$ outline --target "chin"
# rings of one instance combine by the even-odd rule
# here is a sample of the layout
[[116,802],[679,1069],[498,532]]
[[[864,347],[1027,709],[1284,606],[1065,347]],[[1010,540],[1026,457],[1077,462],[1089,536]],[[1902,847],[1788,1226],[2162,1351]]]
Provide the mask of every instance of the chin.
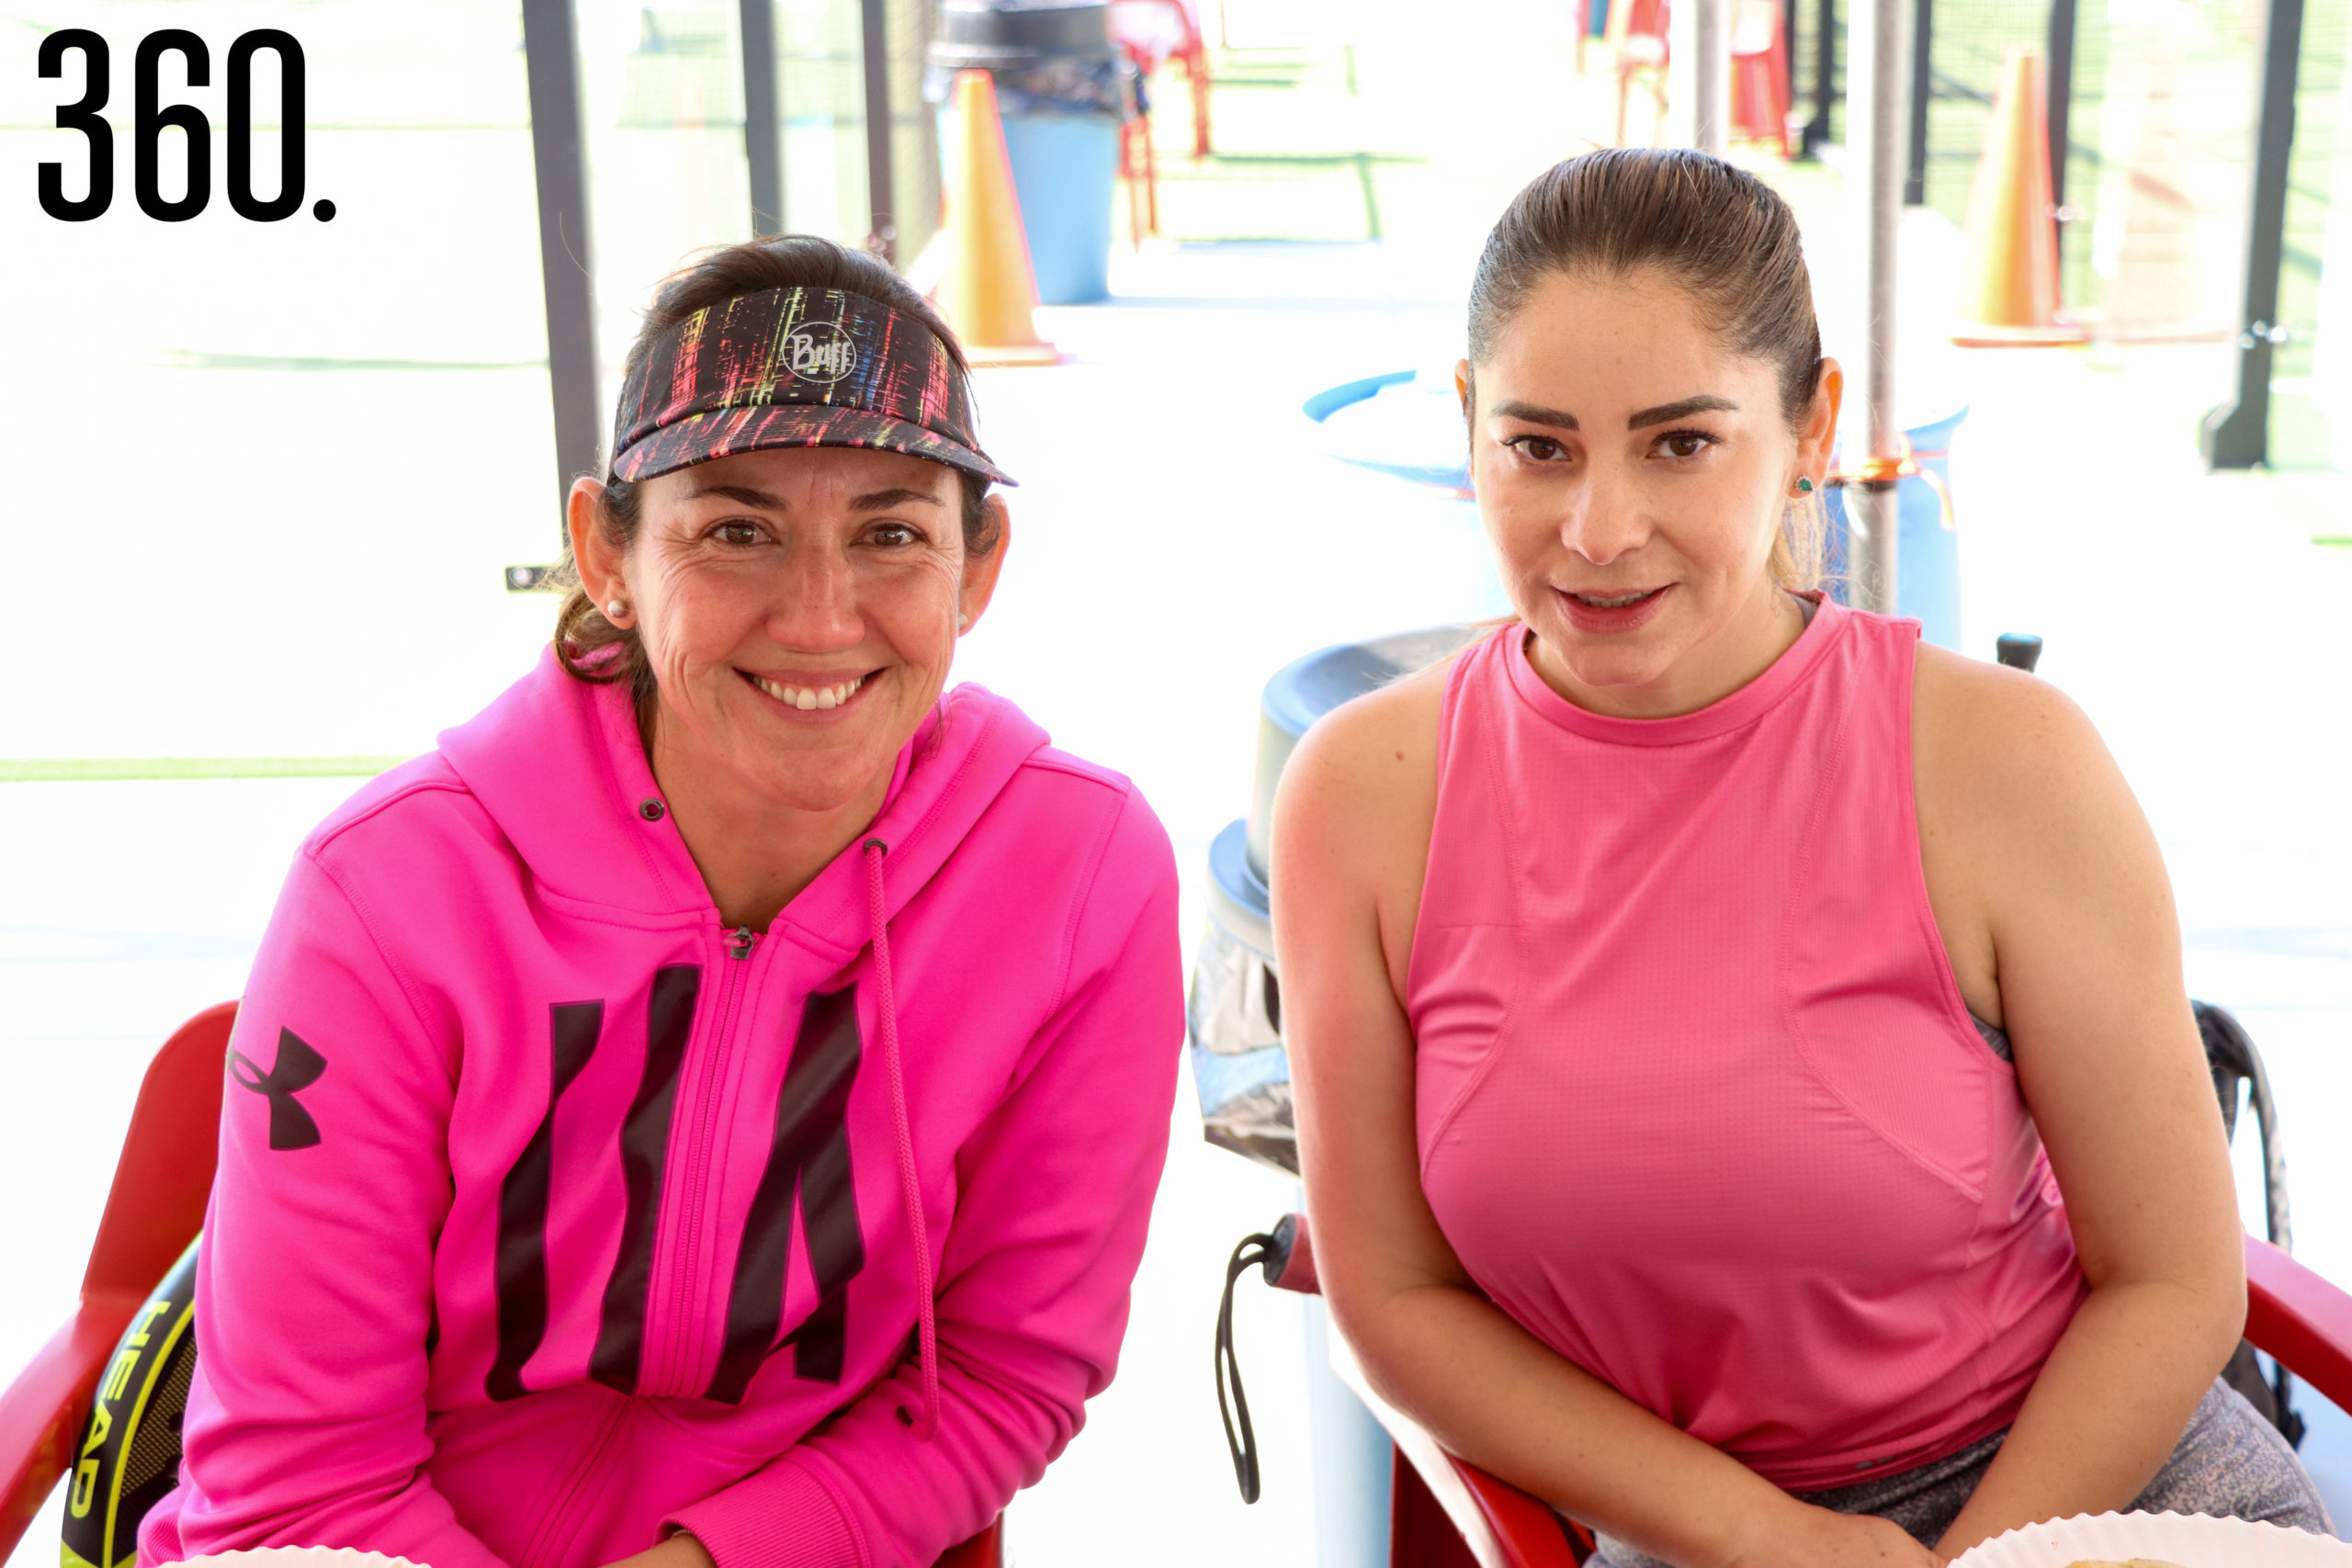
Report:
[[766,769],[749,780],[759,795],[782,807],[815,814],[833,813],[849,806],[872,785],[876,771],[887,776],[890,763],[887,762],[878,770],[861,770],[853,780],[827,771],[822,776],[812,778],[807,771],[784,766]]

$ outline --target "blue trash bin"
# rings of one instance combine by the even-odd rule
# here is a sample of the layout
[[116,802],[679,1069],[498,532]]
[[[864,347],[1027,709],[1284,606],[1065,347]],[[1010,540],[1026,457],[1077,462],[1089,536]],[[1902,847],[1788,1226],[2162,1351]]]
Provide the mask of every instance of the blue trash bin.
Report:
[[[1453,625],[1317,650],[1282,668],[1267,682],[1261,695],[1255,782],[1249,816],[1232,822],[1213,841],[1209,854],[1209,923],[1196,955],[1187,1008],[1189,1049],[1207,1141],[1292,1176],[1298,1174],[1287,1053],[1283,1043],[1266,875],[1272,807],[1277,783],[1297,742],[1310,726],[1334,706],[1446,657],[1479,634],[1476,626]],[[1384,1428],[1330,1366],[1328,1320],[1320,1299],[1306,1302],[1306,1373],[1317,1568],[1360,1568],[1388,1562],[1392,1443]]]
[[[1042,5],[1015,0],[952,0],[940,10],[940,35],[928,52],[924,93],[929,102],[944,106],[958,70],[986,68],[992,76],[1017,197],[1042,304],[1086,303],[1106,298],[1120,126],[1136,109],[1136,84],[1134,64],[1110,41],[1107,0],[1053,0]],[[958,129],[943,110],[939,122],[942,151],[952,158]]]
[[1105,116],[1046,113],[1002,115],[1007,149],[1042,304],[1088,303],[1106,298],[1120,122]]

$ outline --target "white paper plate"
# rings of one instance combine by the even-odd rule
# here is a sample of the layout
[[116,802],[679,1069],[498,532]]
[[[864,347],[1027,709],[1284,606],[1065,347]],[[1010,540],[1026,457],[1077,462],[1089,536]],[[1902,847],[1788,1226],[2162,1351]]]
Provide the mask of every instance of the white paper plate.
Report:
[[2352,1544],[2271,1524],[2178,1514],[2109,1513],[2069,1518],[2020,1528],[1980,1544],[1955,1560],[1952,1568],[2064,1568],[2086,1561],[2121,1563],[2136,1559],[2156,1560],[2187,1568],[2352,1568]]
[[406,1559],[349,1548],[283,1547],[232,1551],[187,1559],[182,1568],[424,1568]]

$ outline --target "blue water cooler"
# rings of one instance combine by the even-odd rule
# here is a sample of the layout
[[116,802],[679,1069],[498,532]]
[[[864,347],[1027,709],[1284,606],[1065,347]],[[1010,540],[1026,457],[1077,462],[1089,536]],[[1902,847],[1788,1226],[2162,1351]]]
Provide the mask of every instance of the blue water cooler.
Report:
[[[1897,615],[1920,619],[1924,639],[1947,649],[1960,650],[1962,632],[1958,535],[1945,503],[1949,494],[1949,447],[1967,412],[1964,408],[1905,431],[1918,468],[1936,479],[1911,475],[1898,480]],[[1849,549],[1849,518],[1842,488],[1830,488],[1824,496],[1828,517],[1827,562],[1832,594],[1842,603],[1851,603],[1853,567]],[[1843,431],[1841,460],[1849,465],[1863,441],[1858,430]]]

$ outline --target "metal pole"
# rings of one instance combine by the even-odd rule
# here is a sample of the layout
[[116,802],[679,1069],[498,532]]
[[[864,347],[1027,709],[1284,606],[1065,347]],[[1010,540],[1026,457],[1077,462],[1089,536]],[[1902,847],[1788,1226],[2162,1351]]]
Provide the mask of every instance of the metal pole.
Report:
[[1924,206],[1926,172],[1928,145],[1928,113],[1932,92],[1932,0],[1914,0],[1909,109],[1908,152],[1903,199],[1905,206]]
[[598,472],[604,413],[599,394],[581,73],[571,0],[522,0],[548,344],[548,371],[553,409],[560,498],[567,496],[574,476]]
[[1802,154],[1811,158],[1831,137],[1837,62],[1836,0],[1818,0],[1816,10],[1814,114],[1804,128],[1802,140]]
[[895,190],[892,165],[892,140],[886,0],[862,0],[864,78],[869,201],[873,218],[865,247],[896,265]]
[[777,66],[774,0],[740,0],[745,117],[744,126],[753,237],[785,231],[781,98]]
[[2289,334],[2276,321],[2290,161],[2293,138],[2297,74],[2304,0],[2267,0],[2258,82],[2259,109],[2250,203],[2242,331],[2238,338],[2238,378],[2235,400],[2208,413],[2199,441],[2209,469],[2250,468],[2266,463],[2270,378],[2274,350]]
[[1720,157],[1727,151],[1729,96],[1729,59],[1730,51],[1728,0],[1692,0],[1694,66],[1690,78],[1694,112],[1692,145],[1701,151]]
[[[1790,86],[1792,112],[1798,102],[1800,78],[1798,55],[1799,0],[1781,0],[1781,48],[1784,76]],[[1802,143],[1802,133],[1800,130],[1797,140]]]
[[2052,0],[2048,27],[2046,114],[2051,164],[2052,216],[2062,261],[2064,253],[2066,186],[2070,148],[2070,120],[2077,0]]
[[[1855,389],[1864,400],[1867,458],[1881,462],[1902,457],[1904,435],[1896,417],[1897,243],[1901,219],[1909,56],[1906,47],[1911,0],[1853,0],[1852,86],[1848,120],[1849,166],[1863,220],[1868,310]],[[1900,547],[1896,479],[1864,479],[1849,485],[1849,560],[1857,563],[1861,606],[1885,615],[1896,612]]]

